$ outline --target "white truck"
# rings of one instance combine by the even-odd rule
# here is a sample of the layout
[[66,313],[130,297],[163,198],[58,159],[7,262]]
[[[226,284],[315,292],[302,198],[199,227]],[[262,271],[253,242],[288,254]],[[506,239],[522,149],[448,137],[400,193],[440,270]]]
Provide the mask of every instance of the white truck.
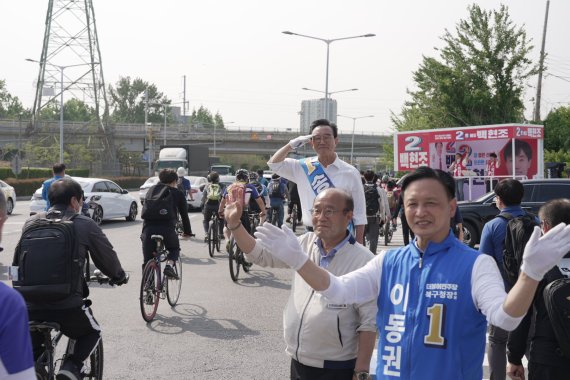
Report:
[[207,175],[209,167],[209,151],[207,146],[201,145],[186,145],[170,146],[162,146],[159,153],[159,157],[155,164],[154,170],[156,176],[163,169],[167,168],[177,170],[177,168],[182,167],[186,169],[188,175],[203,176]]

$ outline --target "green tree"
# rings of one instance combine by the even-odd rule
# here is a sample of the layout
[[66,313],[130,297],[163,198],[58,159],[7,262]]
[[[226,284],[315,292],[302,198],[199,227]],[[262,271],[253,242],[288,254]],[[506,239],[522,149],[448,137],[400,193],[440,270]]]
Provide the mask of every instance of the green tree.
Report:
[[97,119],[94,108],[90,106],[84,102],[80,100],[73,98],[64,103],[63,116],[65,121],[80,122],[85,122]]
[[111,97],[111,106],[112,110],[111,117],[114,122],[139,123],[144,123],[145,119],[145,102],[144,95],[146,89],[148,92],[148,109],[147,118],[148,122],[159,123],[163,122],[164,118],[164,108],[161,104],[171,104],[170,100],[160,92],[158,91],[156,86],[145,81],[139,78],[133,80],[129,77],[121,77],[117,83],[115,89],[111,84],[109,87],[109,93]]
[[8,91],[4,80],[0,80],[0,118],[17,118],[26,112],[20,101],[18,97],[12,96]]
[[439,58],[424,57],[419,69],[412,74],[416,89],[408,92],[412,99],[404,105],[400,117],[392,118],[397,130],[412,130],[422,126],[423,129],[492,124],[522,121],[524,108],[523,98],[526,81],[537,72],[537,65],[532,63],[529,54],[533,47],[527,38],[525,28],[514,25],[509,16],[508,8],[502,4],[499,10],[485,11],[475,4],[468,7],[468,19],[458,21],[454,35],[447,29],[441,38],[445,46],[439,50]]
[[555,151],[563,149],[567,151],[570,150],[570,106],[560,107],[555,109],[550,112],[544,121],[544,131],[545,135],[544,142],[544,148],[548,150]]

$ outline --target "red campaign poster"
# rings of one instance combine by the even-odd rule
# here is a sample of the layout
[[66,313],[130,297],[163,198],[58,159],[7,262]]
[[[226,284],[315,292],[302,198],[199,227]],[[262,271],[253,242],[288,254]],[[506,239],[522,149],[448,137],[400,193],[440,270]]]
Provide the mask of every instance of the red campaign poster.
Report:
[[543,139],[543,127],[534,125],[498,125],[496,126],[484,126],[403,132],[395,134],[395,169],[399,171],[411,171],[421,166],[425,166],[446,171],[455,159],[456,153],[460,153],[466,168],[464,175],[471,177],[471,200],[485,192],[485,179],[477,176],[487,176],[487,164],[492,153],[498,155],[494,176],[512,176],[513,170],[512,138],[515,138],[515,176],[520,179],[533,178],[539,174],[539,141]]

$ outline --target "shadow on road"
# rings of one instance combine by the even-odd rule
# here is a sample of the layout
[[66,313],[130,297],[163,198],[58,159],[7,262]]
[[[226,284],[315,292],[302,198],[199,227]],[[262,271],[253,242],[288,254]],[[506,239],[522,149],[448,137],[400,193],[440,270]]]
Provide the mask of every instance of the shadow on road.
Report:
[[279,289],[290,289],[291,285],[291,281],[284,281],[278,278],[272,273],[263,269],[256,269],[261,267],[253,266],[249,273],[241,275],[244,271],[240,272],[240,277],[236,284],[246,287],[269,287]]
[[212,319],[207,317],[207,310],[199,305],[193,304],[179,304],[171,309],[178,315],[169,317],[165,317],[158,314],[153,322],[147,324],[147,328],[158,333],[169,335],[190,332],[203,337],[224,340],[228,340],[241,339],[248,336],[258,336],[261,332],[250,329],[239,321],[234,319]]

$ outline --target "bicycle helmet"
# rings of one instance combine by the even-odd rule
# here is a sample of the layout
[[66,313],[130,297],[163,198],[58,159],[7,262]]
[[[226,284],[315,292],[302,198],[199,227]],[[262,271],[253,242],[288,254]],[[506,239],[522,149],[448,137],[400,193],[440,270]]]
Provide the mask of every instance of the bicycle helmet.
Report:
[[389,181],[389,177],[388,175],[384,175],[382,178],[381,182],[383,183],[387,183]]
[[248,181],[248,171],[245,169],[238,169],[236,172],[236,180],[243,181]]
[[183,167],[179,167],[177,170],[177,174],[180,178],[181,177],[186,175],[186,171]]
[[249,178],[250,182],[257,182],[259,178],[258,174],[256,172],[252,171],[253,172],[249,172]]

